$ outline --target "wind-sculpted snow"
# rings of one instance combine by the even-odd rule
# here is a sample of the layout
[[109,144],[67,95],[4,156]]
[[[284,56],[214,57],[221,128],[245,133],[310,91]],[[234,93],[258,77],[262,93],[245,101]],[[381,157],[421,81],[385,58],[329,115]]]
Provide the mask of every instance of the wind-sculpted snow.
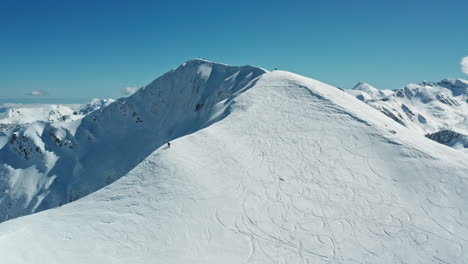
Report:
[[[237,67],[213,63],[201,60],[192,60],[169,72],[128,98],[122,98],[104,107],[91,112],[82,119],[67,126],[53,123],[39,123],[17,128],[12,134],[8,144],[0,150],[0,189],[4,191],[0,196],[0,221],[59,206],[78,199],[111,183],[126,174],[166,141],[197,131],[223,117],[224,111],[228,104],[226,100],[236,93],[253,85],[258,76],[266,72],[262,69],[249,66]],[[27,177],[33,170],[35,177]],[[218,104],[223,101],[227,104]]]
[[[342,91],[317,81],[286,72],[276,71],[265,74],[249,89],[215,105],[214,109],[225,109],[226,117],[197,132],[174,140],[170,148],[160,147],[118,181],[82,199],[61,207],[0,224],[0,255],[5,263],[304,263],[465,263],[468,258],[468,174],[467,155],[441,145],[400,125]],[[138,115],[145,123],[149,117]]]

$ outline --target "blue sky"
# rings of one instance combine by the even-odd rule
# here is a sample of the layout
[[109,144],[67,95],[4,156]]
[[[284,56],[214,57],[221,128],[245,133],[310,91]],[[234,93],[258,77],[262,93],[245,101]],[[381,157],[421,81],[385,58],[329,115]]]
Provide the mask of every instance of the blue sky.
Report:
[[127,87],[145,85],[165,72],[192,58],[201,57],[214,61],[235,65],[249,64],[269,69],[277,68],[294,72],[344,88],[350,88],[360,81],[365,81],[379,88],[395,89],[411,82],[449,78],[468,78],[460,69],[461,58],[468,55],[468,0],[449,1],[358,1],[242,1],[102,1],[52,1],[0,0],[0,101],[28,98],[31,91],[43,91],[48,99],[86,100],[93,97],[105,98],[122,96],[121,90]]

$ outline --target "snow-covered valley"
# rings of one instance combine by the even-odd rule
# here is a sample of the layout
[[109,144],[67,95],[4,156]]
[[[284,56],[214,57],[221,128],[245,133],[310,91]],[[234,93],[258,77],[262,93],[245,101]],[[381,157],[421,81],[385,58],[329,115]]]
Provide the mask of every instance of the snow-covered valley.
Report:
[[[0,220],[0,252],[2,263],[359,263],[464,263],[468,257],[468,154],[425,138],[424,133],[437,132],[420,127],[403,126],[372,106],[389,104],[397,93],[373,94],[374,100],[364,103],[346,92],[315,80],[284,71],[268,71],[250,66],[236,67],[199,60],[192,60],[167,73],[130,97],[122,98],[68,123],[41,120],[13,128],[0,154]],[[466,108],[453,108],[454,126],[461,127],[459,116]]]

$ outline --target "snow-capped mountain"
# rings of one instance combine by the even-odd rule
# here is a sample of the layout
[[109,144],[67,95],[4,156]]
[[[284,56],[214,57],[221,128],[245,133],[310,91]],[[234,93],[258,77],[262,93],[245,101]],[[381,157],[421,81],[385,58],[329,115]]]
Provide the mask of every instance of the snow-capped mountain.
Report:
[[72,119],[73,110],[69,107],[64,105],[51,105],[45,104],[43,105],[33,105],[29,106],[21,105],[17,107],[15,106],[4,106],[0,107],[0,124],[9,124],[20,125],[37,121],[58,122],[70,120]]
[[18,127],[23,125],[37,121],[41,121],[53,123],[60,122],[68,122],[81,118],[73,114],[72,107],[63,105],[53,105],[45,104],[29,105],[7,104],[0,105],[0,148],[5,145],[13,130]]
[[107,106],[115,100],[112,99],[93,99],[90,103],[79,105],[42,104],[6,104],[0,105],[0,124],[8,125],[21,125],[31,123],[36,121],[57,122],[63,122],[76,120],[82,118],[83,116]]
[[[397,122],[443,144],[466,151],[467,151],[468,141],[466,140],[468,133],[468,81],[459,79],[446,79],[436,83],[426,81],[416,84],[411,84],[395,91],[393,94],[379,98],[374,89],[362,89],[362,93],[365,93],[364,99],[358,98],[385,114]],[[353,90],[348,92],[354,95]]]
[[74,112],[75,115],[86,115],[90,113],[105,107],[114,102],[116,100],[110,99],[98,99],[94,98],[90,103],[80,106],[77,111]]
[[56,123],[56,125],[63,127],[71,126],[72,130],[76,125],[71,121],[76,121],[82,118],[86,115],[92,112],[100,109],[108,105],[114,101],[113,99],[93,99],[90,103],[82,105],[67,105],[45,104],[6,104],[0,105],[0,149],[4,146],[15,129],[24,125],[39,121],[42,121],[48,123]]
[[352,95],[358,99],[362,101],[368,101],[381,99],[393,94],[394,91],[388,90],[380,90],[364,82],[360,82],[354,86],[352,89],[345,91]]
[[[268,72],[251,66],[235,67],[195,59],[162,76],[130,97],[120,99],[99,111],[87,115],[75,129],[64,129],[42,122],[31,124],[28,131],[18,131],[11,144],[1,150],[0,161],[5,161],[0,178],[3,194],[0,198],[3,208],[12,217],[54,207],[54,209],[0,223],[0,256],[5,263],[354,263],[463,263],[468,257],[468,177],[467,154],[439,144],[393,121],[378,111],[336,88],[312,79],[281,71]],[[106,185],[108,186],[61,208],[58,203],[76,199]],[[169,149],[164,143],[169,140],[173,143]],[[24,148],[31,158],[25,160]],[[15,204],[11,209],[7,207],[8,202]]]

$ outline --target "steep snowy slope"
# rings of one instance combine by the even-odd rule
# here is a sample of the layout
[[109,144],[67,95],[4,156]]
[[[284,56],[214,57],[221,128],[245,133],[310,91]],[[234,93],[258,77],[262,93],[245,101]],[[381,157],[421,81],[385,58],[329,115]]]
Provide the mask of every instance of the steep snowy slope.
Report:
[[0,221],[59,206],[82,197],[107,185],[126,174],[162,144],[167,141],[198,130],[218,119],[221,112],[213,106],[252,84],[265,70],[249,66],[237,67],[211,63],[201,60],[192,60],[160,77],[146,87],[127,98],[122,98],[101,109],[91,112],[82,119],[68,124],[39,122],[16,128],[6,144],[0,151],[0,190],[4,190],[0,197]]
[[[122,178],[103,189],[77,201],[55,209],[0,223],[0,256],[4,263],[464,263],[468,257],[468,166],[465,154],[434,142],[396,123],[342,91],[317,81],[286,72],[276,71],[261,75],[258,81],[248,89],[212,104],[211,117],[223,113],[224,118],[201,130],[173,141],[171,148],[161,147],[140,163]],[[182,112],[174,118],[184,118]],[[139,115],[146,123],[147,117]]]

